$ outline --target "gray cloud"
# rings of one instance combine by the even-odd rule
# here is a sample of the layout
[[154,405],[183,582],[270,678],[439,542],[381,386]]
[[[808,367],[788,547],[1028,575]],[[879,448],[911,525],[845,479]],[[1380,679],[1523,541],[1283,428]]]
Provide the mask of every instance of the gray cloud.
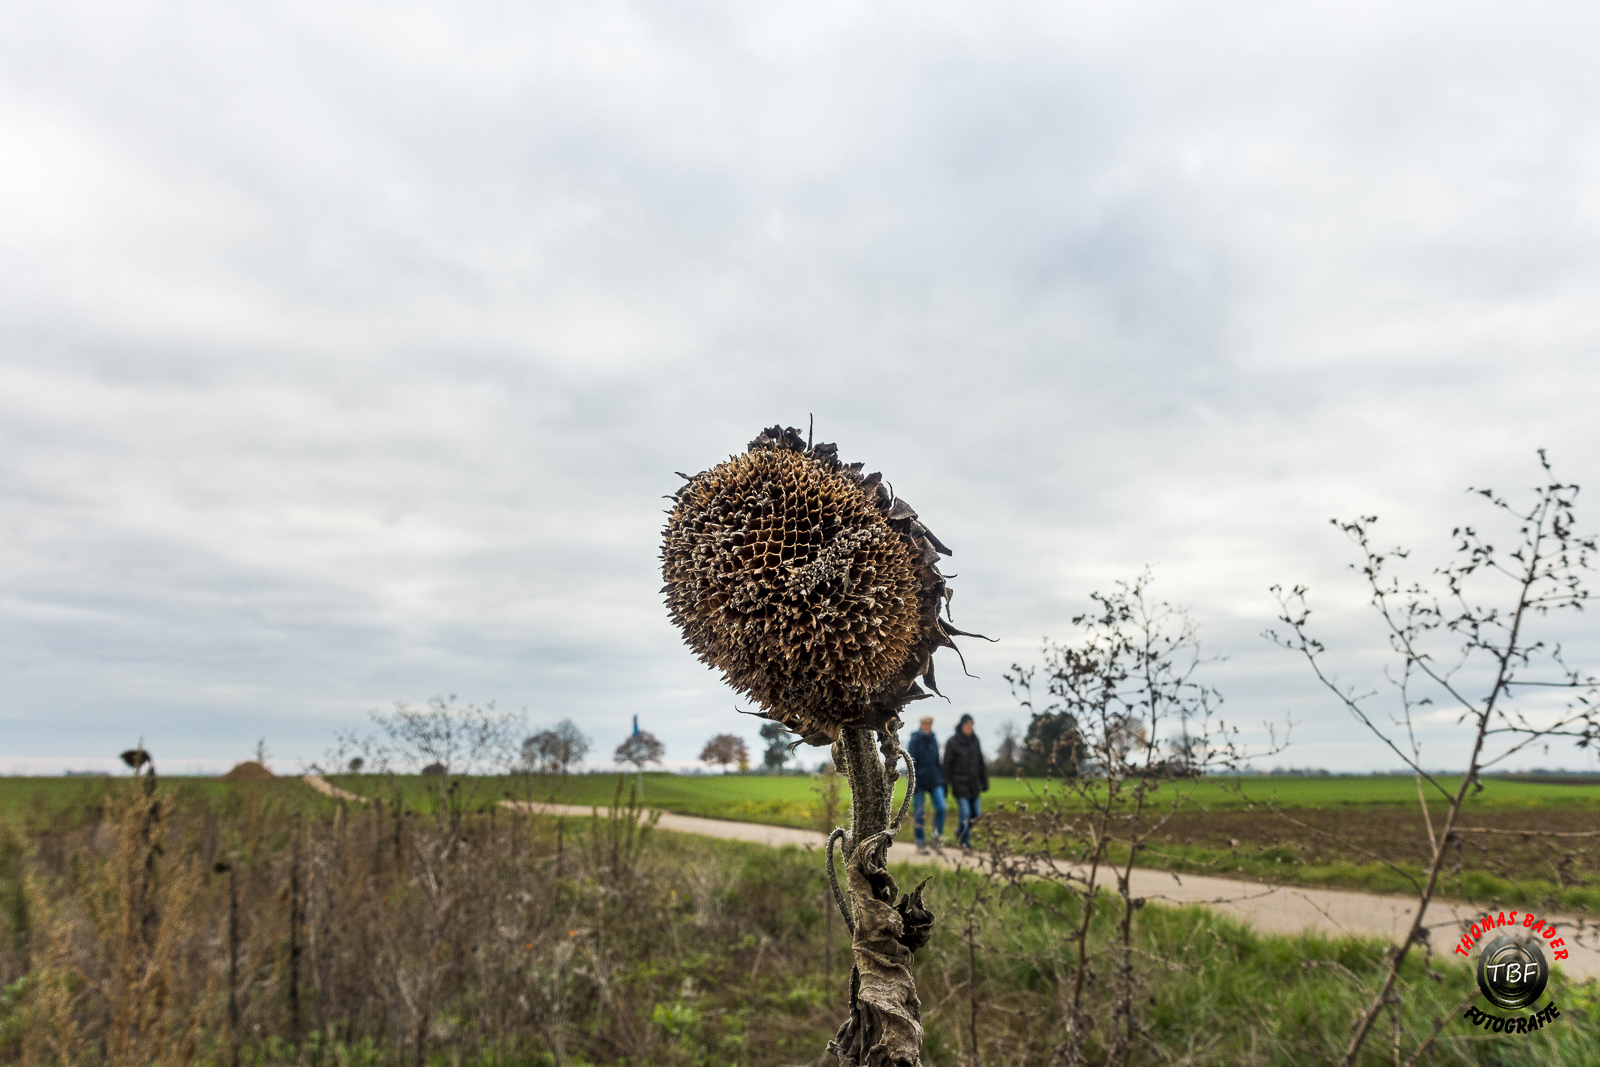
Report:
[[[951,715],[1018,716],[999,674],[1084,607],[1088,592],[1155,562],[1161,592],[1192,607],[1205,628],[1234,719],[1299,721],[1288,763],[1388,767],[1292,660],[1258,638],[1273,616],[1269,584],[1308,581],[1351,678],[1373,677],[1379,647],[1328,516],[1380,513],[1385,536],[1441,551],[1450,526],[1478,519],[1467,485],[1530,486],[1541,446],[1569,480],[1594,483],[1600,146],[1592,16],[1563,5],[1300,8],[840,5],[784,10],[615,4],[476,7],[297,6],[255,11],[135,3],[87,21],[46,3],[15,6],[0,58],[0,650],[9,769],[86,765],[138,735],[180,765],[226,766],[263,733],[285,762],[314,758],[370,708],[450,691],[549,720],[573,714],[608,748],[637,712],[683,761],[730,722],[735,699],[680,646],[659,605],[656,542],[673,470],[700,470],[739,450],[759,426],[817,416],[818,435],[886,474],[956,551],[958,617],[1003,641],[967,651],[976,679],[950,678]],[[1562,623],[1560,637],[1593,655],[1593,630]],[[1458,758],[1439,727],[1436,763]]]

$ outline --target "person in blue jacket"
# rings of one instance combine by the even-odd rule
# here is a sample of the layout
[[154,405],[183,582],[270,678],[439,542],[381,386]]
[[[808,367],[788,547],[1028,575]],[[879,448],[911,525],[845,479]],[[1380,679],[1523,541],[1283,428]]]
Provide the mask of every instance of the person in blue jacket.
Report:
[[924,795],[931,797],[934,811],[934,849],[942,849],[946,807],[938,741],[933,733],[933,718],[929,716],[922,718],[919,729],[912,734],[905,748],[913,762],[916,778],[916,792],[913,799],[914,836],[918,853],[928,853],[928,847],[925,836],[925,815]]

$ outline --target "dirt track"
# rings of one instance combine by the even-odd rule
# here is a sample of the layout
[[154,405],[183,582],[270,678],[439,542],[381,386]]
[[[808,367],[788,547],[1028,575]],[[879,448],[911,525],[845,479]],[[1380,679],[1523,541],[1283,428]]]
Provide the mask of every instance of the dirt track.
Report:
[[[1203,904],[1248,923],[1264,933],[1291,934],[1306,932],[1401,939],[1415,912],[1414,898],[1308,888],[1275,888],[1248,882],[1135,868],[1130,879],[1133,895],[1176,904]],[[759,843],[775,847],[786,845],[822,849],[826,840],[820,832],[774,826],[718,820],[662,812],[657,825],[660,830]],[[1428,911],[1435,951],[1447,956],[1462,927],[1481,917],[1481,912],[1453,902],[1435,902]],[[1579,979],[1600,979],[1600,952],[1592,925],[1583,945],[1577,945],[1564,929],[1573,956],[1560,964],[1568,975]],[[898,842],[891,847],[890,862],[953,866],[974,858],[955,849],[920,857],[910,843]],[[502,801],[503,806],[539,814],[588,817],[593,809],[581,806]],[[323,794],[350,800],[364,800],[310,774],[304,780]],[[1586,925],[1580,919],[1556,916],[1564,926],[1579,930]]]

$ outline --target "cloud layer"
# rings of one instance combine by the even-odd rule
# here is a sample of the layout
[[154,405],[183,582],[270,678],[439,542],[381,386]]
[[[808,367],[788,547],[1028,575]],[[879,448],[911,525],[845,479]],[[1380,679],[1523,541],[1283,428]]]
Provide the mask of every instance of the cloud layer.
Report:
[[[733,720],[734,697],[681,647],[660,606],[656,545],[673,471],[707,468],[771,423],[805,424],[891,480],[955,551],[958,620],[1002,641],[967,651],[974,679],[950,678],[948,718],[971,710],[988,738],[1016,710],[1000,672],[1067,628],[1090,591],[1156,563],[1158,590],[1193,609],[1234,720],[1297,720],[1287,763],[1354,769],[1391,766],[1296,662],[1259,638],[1274,616],[1269,585],[1307,582],[1345,678],[1376,685],[1382,648],[1329,517],[1380,514],[1382,534],[1439,560],[1453,526],[1485,516],[1464,488],[1532,486],[1543,446],[1567,480],[1595,484],[1600,386],[1600,80],[1589,53],[1600,15],[1562,4],[1289,6],[824,4],[765,11],[738,4],[284,5],[261,11],[130,3],[86,21],[58,5],[21,3],[0,53],[0,541],[1,770],[94,766],[139,736],[175,767],[226,768],[264,734],[284,767],[315,759],[373,707],[443,693],[585,724],[608,753],[636,713],[684,761]],[[1599,642],[1580,619],[1552,630],[1592,665]],[[1430,728],[1430,766],[1461,759],[1448,723]]]

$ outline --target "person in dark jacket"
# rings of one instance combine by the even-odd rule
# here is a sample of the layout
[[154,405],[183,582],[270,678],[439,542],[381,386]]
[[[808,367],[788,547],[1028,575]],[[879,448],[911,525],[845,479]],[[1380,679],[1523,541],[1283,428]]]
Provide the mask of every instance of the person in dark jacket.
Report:
[[919,730],[913,732],[906,745],[906,751],[913,763],[916,779],[916,790],[913,801],[913,818],[916,847],[919,853],[926,853],[928,848],[925,836],[925,795],[931,799],[934,812],[934,849],[942,849],[946,807],[938,742],[933,733],[933,717],[922,717]]
[[946,742],[942,768],[943,781],[957,802],[958,820],[957,844],[964,848],[970,848],[971,824],[981,816],[979,795],[989,788],[987,772],[979,740],[975,735],[972,716],[964,714],[959,721],[956,733]]

